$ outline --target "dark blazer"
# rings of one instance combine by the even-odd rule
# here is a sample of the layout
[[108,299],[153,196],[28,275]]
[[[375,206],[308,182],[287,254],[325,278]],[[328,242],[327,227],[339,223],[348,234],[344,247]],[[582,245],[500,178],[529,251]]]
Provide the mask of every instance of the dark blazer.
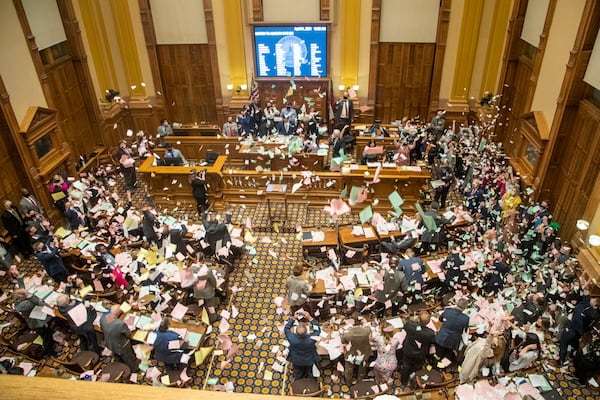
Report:
[[424,228],[425,227],[421,237],[421,242],[436,244],[441,243],[446,241],[446,230],[444,225],[450,223],[450,221],[444,218],[442,214],[435,210],[428,210],[423,214],[431,216],[434,220],[436,224],[437,229],[434,231],[427,229],[423,223]]
[[468,328],[469,322],[469,317],[456,308],[447,308],[441,313],[440,320],[442,323],[441,327],[436,336],[436,343],[441,346],[449,349],[458,350],[461,340],[462,333]]
[[57,307],[60,312],[67,320],[71,328],[75,333],[79,335],[84,334],[87,332],[94,332],[94,327],[93,323],[97,315],[95,310],[91,307],[86,307],[87,315],[87,319],[84,323],[79,326],[76,325],[68,313],[69,311],[77,306],[82,303],[79,301],[73,301],[65,306],[59,306]]
[[169,234],[170,232],[170,242],[176,245],[176,253],[178,252],[184,255],[187,255],[187,250],[186,245],[184,241],[184,238],[187,232],[187,229],[185,225],[182,225],[181,228],[170,229]]
[[317,352],[316,345],[316,341],[311,338],[313,336],[319,336],[321,331],[316,320],[311,321],[313,332],[303,337],[291,332],[291,328],[295,321],[295,318],[290,318],[285,327],[285,334],[286,338],[290,344],[289,349],[289,353],[287,358],[293,365],[302,366],[311,366],[319,361],[320,358]]
[[182,340],[182,337],[174,331],[169,330],[164,332],[156,331],[157,335],[154,344],[154,355],[157,360],[166,364],[172,364],[179,363],[184,350],[187,349],[187,345],[185,341],[181,349],[169,349],[169,341]]
[[353,108],[353,104],[352,100],[348,99],[342,99],[337,102],[336,101],[335,119],[338,120],[341,118],[342,111],[344,107],[344,102],[346,102],[348,106],[348,114],[347,119],[349,120],[353,120],[354,114]]
[[383,289],[375,291],[374,296],[378,303],[384,303],[389,300],[395,302],[398,298],[398,291],[404,292],[407,290],[407,286],[405,280],[404,272],[397,270],[394,271],[386,271],[383,280]]
[[[418,257],[413,256],[406,259],[401,259],[398,264],[398,269],[404,273],[405,277],[405,281],[408,286],[412,286],[415,282],[423,284],[423,279],[422,274],[424,271],[424,264],[422,259]],[[416,270],[413,269],[413,264],[417,264],[419,268]]]
[[465,276],[463,271],[460,270],[460,266],[464,265],[464,260],[461,255],[456,253],[452,253],[445,259],[441,266],[445,271],[445,282],[452,286],[458,283],[462,284]]
[[590,300],[589,296],[585,296],[582,301],[577,304],[573,312],[573,316],[569,328],[582,335],[589,330],[593,322],[599,318],[599,311],[595,309],[590,306]]
[[160,225],[156,217],[153,213],[148,210],[144,210],[143,214],[142,223],[142,228],[143,234],[146,238],[147,241],[152,242],[157,242],[158,238],[157,234],[154,228],[158,228]]
[[12,208],[18,214],[21,219],[21,221],[10,212],[7,210],[4,211],[1,216],[2,223],[10,235],[13,236],[22,234],[24,227],[23,217],[17,208],[13,204]]
[[[404,341],[402,349],[403,349],[403,355],[420,360],[424,360],[429,353],[430,345],[435,342],[435,334],[432,329],[418,325],[415,321],[408,321],[404,328],[407,334]],[[418,341],[421,345],[417,344]],[[420,329],[416,328],[420,326]]]
[[63,273],[68,276],[68,272],[64,265],[60,255],[58,255],[59,249],[58,247],[51,246],[47,244],[48,251],[45,250],[36,252],[36,256],[45,269],[49,276],[54,278],[57,275]]
[[283,135],[293,135],[295,132],[296,127],[290,123],[288,121],[288,128],[286,131],[284,122],[283,120],[279,122],[278,127],[278,132]]

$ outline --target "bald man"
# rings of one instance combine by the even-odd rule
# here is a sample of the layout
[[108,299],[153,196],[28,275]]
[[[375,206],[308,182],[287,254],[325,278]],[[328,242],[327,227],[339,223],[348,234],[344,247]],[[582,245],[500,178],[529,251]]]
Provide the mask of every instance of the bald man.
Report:
[[139,372],[138,362],[132,347],[130,338],[131,332],[125,323],[119,319],[121,312],[120,305],[113,305],[110,310],[101,317],[100,322],[100,326],[104,334],[106,347],[110,349],[117,360],[126,364],[130,367],[131,373]]
[[[91,351],[96,353],[99,355],[101,354],[96,335],[95,329],[93,323],[97,314],[93,307],[85,307],[82,302],[74,299],[70,299],[68,295],[63,294],[57,298],[57,307],[60,312],[67,320],[71,328],[78,336],[80,340],[80,348],[84,351]],[[74,319],[72,314],[81,313],[81,316],[85,315],[85,320]]]
[[51,317],[47,313],[43,319],[31,318],[30,315],[35,307],[43,307],[47,305],[44,302],[36,296],[29,294],[25,289],[19,288],[14,290],[14,309],[18,312],[25,318],[28,328],[36,331],[41,338],[42,336],[44,351],[46,356],[55,355],[54,348],[53,334],[49,324]]

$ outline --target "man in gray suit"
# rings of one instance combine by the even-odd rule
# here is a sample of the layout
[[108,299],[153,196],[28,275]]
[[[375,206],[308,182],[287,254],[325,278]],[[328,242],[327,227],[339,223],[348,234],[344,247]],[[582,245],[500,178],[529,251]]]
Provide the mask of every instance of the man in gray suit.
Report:
[[105,313],[100,320],[100,326],[104,334],[106,347],[110,349],[117,360],[124,363],[129,366],[132,373],[139,372],[138,362],[132,347],[130,338],[131,332],[125,323],[119,318],[121,311],[119,305],[113,305],[108,313]]
[[19,206],[21,210],[24,215],[28,215],[31,210],[33,210],[37,213],[44,214],[44,211],[40,203],[36,198],[36,197],[31,194],[27,188],[21,188],[22,197],[19,202]]

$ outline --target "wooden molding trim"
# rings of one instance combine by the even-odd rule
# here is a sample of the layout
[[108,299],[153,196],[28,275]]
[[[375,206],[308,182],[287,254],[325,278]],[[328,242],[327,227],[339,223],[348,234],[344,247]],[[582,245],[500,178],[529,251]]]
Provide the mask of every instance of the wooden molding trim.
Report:
[[331,12],[332,0],[320,0],[320,21],[326,22],[331,20]]
[[215,101],[216,111],[217,115],[215,117],[219,123],[223,123],[226,120],[223,109],[223,97],[220,84],[216,38],[212,5],[212,0],[205,0],[203,1],[206,24],[208,42],[209,52],[211,60],[211,64],[212,82]]
[[263,3],[262,0],[251,0],[252,4],[252,18],[253,22],[260,22],[264,21]]
[[382,0],[372,0],[371,25],[371,34],[370,38],[371,42],[370,51],[369,78],[369,83],[367,105],[370,107],[374,107],[376,102],[377,78],[380,30],[381,10]]

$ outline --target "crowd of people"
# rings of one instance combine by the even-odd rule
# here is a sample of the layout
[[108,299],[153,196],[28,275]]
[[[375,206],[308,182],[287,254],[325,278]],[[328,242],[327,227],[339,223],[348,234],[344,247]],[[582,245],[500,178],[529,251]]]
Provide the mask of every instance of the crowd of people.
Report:
[[[510,166],[499,145],[490,141],[486,129],[475,126],[457,131],[435,128],[444,113],[438,113],[431,124],[405,120],[396,141],[409,145],[410,160],[421,160],[431,165],[435,182],[430,209],[415,216],[416,231],[380,244],[380,251],[369,255],[381,268],[367,298],[353,297],[351,291],[337,297],[343,301],[344,313],[335,320],[343,338],[348,327],[365,329],[361,343],[371,343],[359,351],[360,363],[351,357],[351,362],[364,367],[373,366],[373,376],[380,382],[391,382],[393,372],[398,369],[403,390],[409,383],[409,376],[426,365],[456,373],[461,382],[469,382],[478,378],[495,377],[535,367],[538,360],[546,359],[559,370],[566,371],[571,359],[581,385],[600,371],[593,363],[600,360],[600,332],[598,298],[590,296],[590,279],[578,266],[568,243],[559,237],[559,224],[553,221],[549,201],[535,202],[528,198],[529,190]],[[322,304],[317,311],[307,296],[314,282],[307,279],[303,284],[297,272],[288,279],[288,301],[294,313],[288,325],[303,327],[295,334],[303,337],[312,332],[304,317],[308,312],[325,314]],[[447,226],[452,222],[444,211],[454,215],[467,212],[472,222],[449,234]],[[404,329],[393,329],[381,318],[404,311]],[[347,362],[340,371],[349,385],[367,377],[365,367],[354,378]],[[333,152],[344,146],[341,132],[335,130],[332,139]],[[411,315],[408,306],[420,302],[428,309]],[[354,344],[341,346],[346,359],[353,353]],[[286,327],[286,336],[291,343],[290,360],[294,364],[294,344]],[[301,377],[306,377],[306,365],[301,364]],[[429,218],[436,222],[432,228],[425,222]],[[447,254],[435,261],[431,255]]]
[[[411,227],[406,234],[381,243],[379,250],[369,255],[378,270],[374,284],[361,295],[341,289],[335,300],[341,313],[325,313],[323,300],[315,307],[310,301],[314,278],[302,278],[303,268],[297,266],[286,282],[289,317],[282,332],[290,345],[285,352],[293,368],[294,379],[313,378],[319,374],[319,342],[328,336],[319,327],[319,320],[337,328],[340,351],[332,361],[341,360],[332,377],[350,386],[372,374],[378,383],[393,383],[395,370],[399,372],[402,392],[409,389],[415,373],[426,365],[456,373],[462,382],[529,369],[541,358],[553,360],[557,368],[565,368],[573,358],[577,377],[583,385],[599,370],[600,350],[598,299],[589,296],[590,279],[579,268],[568,244],[559,237],[560,226],[553,220],[549,201],[533,202],[527,194],[528,190],[503,155],[501,146],[489,140],[489,129],[473,126],[455,131],[446,128],[442,111],[429,123],[416,119],[400,121],[391,161],[403,166],[421,162],[431,165],[434,184],[429,208],[413,217],[392,216],[398,224],[404,217]],[[243,242],[229,237],[229,221],[220,221],[207,203],[204,171],[191,171],[190,178],[202,224],[194,227],[192,245],[184,240],[189,228],[185,215],[161,215],[149,204],[140,210],[132,205],[131,191],[136,189],[135,152],[124,143],[120,146],[118,171],[107,165],[69,182],[57,174],[48,187],[72,234],[59,237],[37,201],[25,188],[18,209],[7,199],[1,219],[21,257],[36,256],[46,273],[66,294],[55,301],[63,316],[85,303],[69,298],[88,283],[70,273],[60,255],[70,250],[73,237],[90,242],[81,252],[96,264],[93,271],[102,287],[123,289],[146,287],[146,292],[165,292],[171,270],[156,268],[150,275],[141,255],[151,252],[164,259],[177,259],[191,270],[190,297],[206,306],[211,323],[217,321],[217,278],[205,256],[228,263],[242,252]],[[284,135],[300,135],[318,144],[320,120],[314,110],[297,110],[289,104],[279,112],[270,102],[263,109],[254,101],[223,126],[224,135],[261,136],[274,132]],[[28,317],[40,300],[25,290],[23,280],[10,251],[0,246],[0,258],[14,287],[15,308],[40,335],[47,355],[53,352],[50,316],[43,320]],[[130,330],[119,318],[121,309],[117,303],[100,318],[105,346],[134,372],[139,364],[131,347]],[[156,358],[177,368],[188,346],[169,326],[169,319],[157,321]],[[353,117],[351,102],[343,98],[331,137],[332,157],[350,153],[355,142],[350,127]],[[92,327],[92,312],[82,325],[69,320],[83,350],[102,352]],[[148,140],[142,134],[137,141],[138,155],[152,154]],[[114,189],[121,174],[129,197],[122,201]],[[469,215],[461,230],[448,231],[456,216]],[[170,134],[168,121],[161,121],[159,140]],[[401,326],[385,324],[386,317],[402,315]],[[161,308],[163,301],[152,299],[150,308]],[[116,254],[129,253],[127,266]],[[181,341],[174,354],[169,343]]]

